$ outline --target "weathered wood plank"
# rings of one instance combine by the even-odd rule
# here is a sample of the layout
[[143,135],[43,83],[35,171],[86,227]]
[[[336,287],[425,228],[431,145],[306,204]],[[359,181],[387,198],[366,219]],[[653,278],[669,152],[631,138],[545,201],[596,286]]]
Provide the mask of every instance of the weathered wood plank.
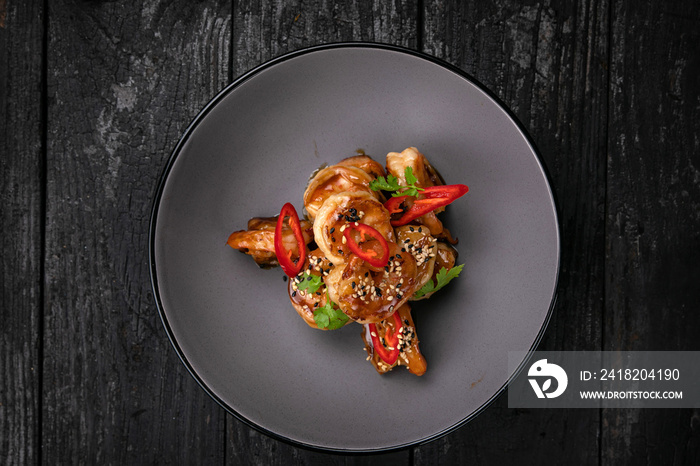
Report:
[[[423,48],[427,53],[450,61],[474,76],[502,99],[521,120],[536,142],[549,171],[560,210],[562,253],[558,301],[540,350],[595,350],[601,348],[602,320],[604,289],[604,232],[606,132],[607,117],[608,1],[585,1],[573,2],[558,1],[520,2],[471,2],[426,3]],[[589,464],[598,462],[599,412],[594,410],[512,410],[507,408],[507,396],[501,396],[494,404],[473,421],[456,432],[416,450],[416,464],[432,464],[436,462],[527,464]]]
[[[700,39],[700,10],[696,1],[689,0],[669,3],[621,1],[615,1],[612,18],[610,129],[608,168],[607,238],[605,348],[612,350],[699,350],[700,306],[700,125],[700,55],[697,50]],[[697,464],[700,460],[700,431],[698,427],[698,410],[603,410],[602,460],[604,464]]]
[[146,0],[137,2],[53,1],[49,3],[47,215],[46,222],[46,291],[43,436],[44,459],[53,464],[207,464],[223,462],[224,413],[197,385],[174,353],[157,314],[150,287],[147,252],[151,199],[168,155],[191,118],[230,80],[231,2],[203,1],[199,2]]
[[[417,26],[418,10],[416,0],[399,0],[395,2],[368,1],[364,2],[348,1],[343,2],[264,0],[234,0],[233,71],[238,76],[260,64],[279,55],[312,45],[343,41],[373,41],[415,48],[417,43]],[[287,464],[291,461],[297,464],[405,464],[409,461],[409,451],[377,456],[342,456],[320,453],[294,447],[272,439],[249,428],[235,418],[229,416],[227,423],[228,438],[227,451],[227,464]]]
[[393,44],[416,49],[417,41],[417,0],[399,0],[392,2],[383,2],[379,0],[332,2],[314,0],[300,1],[278,0],[234,0],[234,32],[233,47],[234,75],[237,76],[270,59],[291,51],[318,44],[343,41],[367,41]]
[[0,335],[0,463],[8,465],[33,464],[39,460],[40,404],[40,347],[41,323],[43,192],[42,112],[41,108],[44,13],[41,1],[11,2],[0,1],[0,141],[0,216],[2,220],[2,267],[0,271],[0,295],[2,322]]

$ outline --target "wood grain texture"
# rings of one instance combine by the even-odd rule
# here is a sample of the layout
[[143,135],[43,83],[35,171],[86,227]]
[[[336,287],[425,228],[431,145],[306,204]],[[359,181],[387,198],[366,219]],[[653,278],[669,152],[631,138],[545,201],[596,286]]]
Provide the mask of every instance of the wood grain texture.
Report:
[[[601,348],[604,284],[605,182],[607,127],[608,5],[607,1],[475,2],[426,3],[423,47],[426,52],[444,59],[467,71],[504,101],[530,132],[550,173],[552,186],[559,207],[562,252],[557,304],[539,350],[595,350]],[[508,410],[505,393],[474,420],[456,432],[416,450],[416,465],[440,462],[516,464],[544,464],[554,458],[562,464],[590,464],[598,462],[599,412],[594,410]]]
[[150,287],[147,249],[151,201],[166,160],[182,132],[201,107],[228,83],[230,66],[231,9],[230,2],[150,1],[129,2],[67,1],[50,2],[48,58],[48,138],[46,240],[46,284],[43,439],[44,457],[48,463],[78,464],[195,464],[223,462],[224,419],[222,410],[201,390],[176,357],[158,317]]
[[[700,350],[697,330],[700,326],[700,124],[700,55],[697,50],[700,39],[700,9],[694,0],[668,3],[617,1],[612,16],[611,87],[608,180],[605,348],[611,350]],[[699,410],[682,410],[603,410],[603,463],[696,464],[700,462]]]
[[41,1],[14,2],[8,5],[3,0],[0,4],[0,123],[0,216],[2,220],[2,267],[0,271],[0,296],[2,323],[0,334],[0,444],[0,463],[7,465],[33,464],[39,460],[40,404],[40,361],[42,262],[43,175],[41,90],[42,86],[43,10]]
[[238,76],[264,62],[290,51],[318,44],[343,41],[366,41],[386,43],[412,48],[417,48],[417,0],[400,0],[385,2],[380,0],[362,1],[347,0],[336,2],[321,0],[234,0],[234,37],[233,41],[234,75]]
[[[234,0],[234,35],[233,39],[234,75],[238,76],[270,59],[291,51],[318,44],[343,41],[373,41],[415,48],[417,39],[417,2],[413,0],[399,0],[394,2],[370,1],[365,2],[349,1],[344,2],[267,0]],[[229,415],[227,427],[227,464],[346,464],[407,464],[409,460],[409,451],[377,456],[341,456],[315,452],[297,448],[270,438],[251,429]]]

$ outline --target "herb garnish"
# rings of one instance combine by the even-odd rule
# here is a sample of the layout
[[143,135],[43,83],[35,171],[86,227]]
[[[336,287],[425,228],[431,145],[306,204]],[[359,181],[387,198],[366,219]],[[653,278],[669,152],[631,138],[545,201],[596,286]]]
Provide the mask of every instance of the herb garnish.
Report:
[[323,284],[322,277],[318,275],[311,274],[307,271],[305,271],[300,282],[296,285],[299,290],[305,291],[311,294],[315,293]]
[[436,277],[437,281],[437,285],[434,284],[432,280],[430,280],[419,290],[414,294],[414,298],[420,298],[430,293],[438,290],[447,285],[450,281],[458,276],[463,268],[464,264],[454,267],[448,271],[448,269],[444,267],[441,268]]
[[381,190],[391,192],[393,197],[408,195],[409,196],[415,196],[419,193],[417,192],[425,190],[423,188],[416,186],[417,179],[414,174],[411,167],[406,167],[404,171],[406,181],[409,186],[401,186],[396,177],[390,174],[385,177],[381,176],[370,182],[369,187],[376,192]]
[[313,313],[314,315],[314,320],[319,328],[331,330],[337,329],[345,325],[350,318],[340,310],[335,308],[335,303],[330,298],[327,291],[326,293],[327,297],[327,301],[324,306],[316,308]]

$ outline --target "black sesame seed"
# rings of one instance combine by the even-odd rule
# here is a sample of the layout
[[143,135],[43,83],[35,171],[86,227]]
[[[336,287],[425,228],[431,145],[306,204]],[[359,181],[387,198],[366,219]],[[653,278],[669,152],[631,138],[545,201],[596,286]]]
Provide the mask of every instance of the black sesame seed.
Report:
[[418,230],[418,232],[422,232],[422,227],[419,227]]
[[356,286],[356,282],[353,281],[351,284],[351,287],[354,289]]
[[297,293],[297,292],[298,291],[293,291],[292,295],[290,296],[295,297]]
[[314,305],[314,307],[318,307],[319,303],[317,302],[315,302]]
[[334,234],[335,228],[335,227],[332,227],[330,230],[331,235],[333,232]]
[[309,281],[311,281],[313,277],[314,276],[308,275],[310,276],[307,276],[306,280]]
[[285,275],[282,277],[284,282],[286,282],[288,277]]
[[409,227],[410,231],[413,232],[415,231],[413,227]]
[[401,248],[402,253],[403,252],[406,252],[406,248]]
[[328,265],[331,267],[333,266],[333,263],[331,262],[330,261]]
[[399,259],[403,259],[401,258],[403,257],[398,254],[396,254],[396,257]]
[[375,288],[375,289],[377,296],[382,297],[382,293],[380,288]]
[[331,241],[333,242],[337,242],[336,241],[335,237],[331,237]]

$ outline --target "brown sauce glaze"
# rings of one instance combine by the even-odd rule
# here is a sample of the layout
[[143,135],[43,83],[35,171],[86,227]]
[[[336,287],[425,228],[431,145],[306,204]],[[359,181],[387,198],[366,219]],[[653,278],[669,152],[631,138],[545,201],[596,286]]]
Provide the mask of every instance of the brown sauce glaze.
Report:
[[[412,373],[419,376],[423,375],[427,369],[427,363],[419,348],[419,341],[417,336],[414,322],[411,315],[411,310],[409,305],[405,304],[397,310],[401,318],[402,326],[398,331],[399,339],[399,356],[397,360],[394,364],[390,365],[385,362],[374,349],[370,332],[369,325],[363,325],[362,336],[369,359],[379,374],[383,374],[390,371],[395,367],[400,365],[404,366]],[[377,335],[382,342],[388,331],[393,333],[397,331],[393,318],[389,318],[376,325]]]

